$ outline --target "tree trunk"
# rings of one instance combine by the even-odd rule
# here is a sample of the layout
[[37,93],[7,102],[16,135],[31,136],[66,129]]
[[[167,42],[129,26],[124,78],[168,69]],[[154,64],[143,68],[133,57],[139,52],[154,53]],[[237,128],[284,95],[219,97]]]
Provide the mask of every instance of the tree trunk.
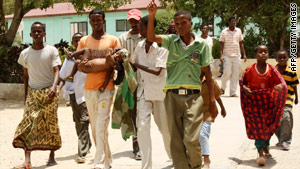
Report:
[[4,14],[3,4],[3,0],[0,0],[0,35],[4,34],[6,30],[5,13]]
[[287,17],[284,21],[284,25],[282,31],[281,30],[280,43],[280,50],[284,50],[285,48],[285,41],[287,33],[286,27],[287,27],[289,17]]
[[[13,20],[8,30],[5,34],[1,35],[0,36],[0,46],[11,46],[14,40],[17,31],[21,21],[25,13],[23,11],[23,0],[15,0],[15,8]],[[0,0],[1,1],[3,0]],[[5,23],[5,20],[4,21]]]

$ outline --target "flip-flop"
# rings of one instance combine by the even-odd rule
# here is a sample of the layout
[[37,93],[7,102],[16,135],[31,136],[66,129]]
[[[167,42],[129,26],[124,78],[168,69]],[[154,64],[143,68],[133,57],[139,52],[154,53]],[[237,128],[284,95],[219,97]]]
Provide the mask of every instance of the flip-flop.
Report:
[[32,166],[27,164],[22,164],[16,167],[13,168],[15,169],[32,169]]
[[272,156],[270,153],[266,153],[265,152],[264,157],[268,159],[273,157]]
[[52,166],[57,165],[57,162],[56,161],[52,161],[48,160],[46,165],[48,166]]

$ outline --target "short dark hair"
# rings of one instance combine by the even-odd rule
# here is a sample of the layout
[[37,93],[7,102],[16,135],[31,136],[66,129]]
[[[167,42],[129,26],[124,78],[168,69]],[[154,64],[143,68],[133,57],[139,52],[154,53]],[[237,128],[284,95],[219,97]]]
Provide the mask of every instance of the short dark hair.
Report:
[[94,14],[101,14],[103,18],[103,21],[105,19],[105,15],[104,11],[103,11],[99,9],[94,9],[91,11],[90,12],[88,16],[89,16],[89,19],[91,15]]
[[[146,16],[142,17],[140,21],[142,23],[146,25],[147,26],[148,25],[148,21],[149,17],[147,14]],[[157,21],[154,17],[154,28],[155,28],[157,24]]]
[[256,46],[254,50],[254,53],[256,53],[258,49],[258,47],[263,46],[264,46],[268,47],[264,44],[259,44],[261,45]]
[[74,34],[73,33],[72,40],[73,40],[76,35],[80,35],[83,36],[83,34],[79,32],[78,32]]
[[204,26],[207,26],[209,28],[208,24],[202,24],[201,26],[201,30]]
[[236,19],[235,16],[230,16],[228,20],[229,23],[232,19]]
[[38,21],[34,22],[31,26],[31,30],[33,26],[34,25],[42,25],[43,30],[45,33],[45,25]]
[[275,54],[275,57],[277,57],[278,53],[283,52],[287,54],[288,56],[288,52],[285,50],[283,49],[278,50]]
[[183,10],[179,10],[181,11],[176,12],[174,16],[174,18],[181,15],[186,15],[187,18],[190,22],[192,20],[191,17],[192,19],[191,14],[189,11]]

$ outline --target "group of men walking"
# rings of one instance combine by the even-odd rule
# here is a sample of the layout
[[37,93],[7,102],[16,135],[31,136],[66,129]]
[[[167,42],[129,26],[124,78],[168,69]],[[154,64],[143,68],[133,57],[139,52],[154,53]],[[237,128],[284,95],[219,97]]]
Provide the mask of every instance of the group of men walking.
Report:
[[[106,21],[104,12],[98,9],[92,10],[89,14],[89,22],[92,28],[92,34],[83,37],[79,32],[72,37],[72,44],[77,51],[65,60],[59,72],[59,67],[61,63],[57,50],[51,46],[43,44],[45,33],[44,25],[39,22],[32,23],[30,35],[33,39],[33,45],[22,52],[18,61],[24,68],[25,100],[26,100],[24,117],[16,131],[13,143],[14,147],[23,148],[25,152],[25,161],[19,168],[31,168],[30,152],[34,150],[51,150],[47,165],[55,165],[54,152],[62,146],[57,121],[58,93],[65,86],[65,98],[70,100],[78,141],[78,156],[76,160],[79,163],[84,163],[86,154],[90,151],[91,143],[87,125],[91,124],[92,134],[96,151],[94,162],[94,169],[107,169],[111,167],[112,159],[108,139],[108,128],[115,89],[112,71],[118,61],[122,60],[119,52],[112,54],[111,49],[123,48],[128,52],[131,66],[135,68],[138,85],[134,95],[135,107],[129,111],[136,132],[132,137],[134,158],[142,161],[142,169],[152,169],[152,157],[150,127],[152,114],[162,136],[168,157],[172,159],[175,169],[200,169],[202,165],[201,147],[199,141],[199,137],[204,117],[200,75],[205,76],[206,89],[208,97],[207,104],[209,112],[217,112],[215,91],[210,66],[213,61],[210,43],[205,41],[207,32],[201,38],[191,31],[192,27],[192,17],[189,11],[178,11],[174,16],[174,24],[176,28],[177,34],[161,35],[156,35],[154,31],[156,24],[155,16],[157,9],[155,2],[151,1],[147,8],[149,15],[142,17],[141,11],[137,9],[129,10],[127,19],[132,29],[117,38],[104,32],[103,27]],[[225,92],[227,80],[231,79],[230,96],[235,97],[240,69],[241,50],[246,61],[247,57],[242,43],[243,37],[240,29],[235,27],[235,18],[229,18],[229,27],[222,31],[220,39],[221,45],[221,60],[224,64],[224,71],[221,90]],[[75,63],[75,59],[80,59],[78,66],[79,71],[75,74],[73,82],[62,81],[58,84],[59,79],[64,79],[69,75]],[[87,54],[89,59],[81,59]],[[104,90],[99,90],[106,83]],[[222,112],[224,118],[227,112]]]

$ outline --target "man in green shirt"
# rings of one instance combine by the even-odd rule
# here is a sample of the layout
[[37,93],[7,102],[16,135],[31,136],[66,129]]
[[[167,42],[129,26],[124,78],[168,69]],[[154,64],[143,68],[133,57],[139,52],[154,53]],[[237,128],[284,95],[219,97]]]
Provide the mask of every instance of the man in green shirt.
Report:
[[192,24],[190,11],[178,11],[174,16],[175,25],[178,35],[154,35],[154,19],[157,7],[154,1],[151,1],[147,8],[149,15],[147,38],[150,42],[156,42],[160,44],[165,48],[169,50],[167,65],[167,81],[164,90],[166,92],[165,105],[168,118],[168,123],[171,136],[171,154],[175,169],[201,169],[201,148],[198,140],[203,120],[202,106],[203,102],[200,91],[201,85],[200,76],[202,70],[205,74],[205,76],[209,88],[210,102],[210,111],[214,112],[216,108],[212,78],[209,66],[212,63],[213,59],[209,51],[209,48],[203,39],[199,39],[195,34],[191,32]]

